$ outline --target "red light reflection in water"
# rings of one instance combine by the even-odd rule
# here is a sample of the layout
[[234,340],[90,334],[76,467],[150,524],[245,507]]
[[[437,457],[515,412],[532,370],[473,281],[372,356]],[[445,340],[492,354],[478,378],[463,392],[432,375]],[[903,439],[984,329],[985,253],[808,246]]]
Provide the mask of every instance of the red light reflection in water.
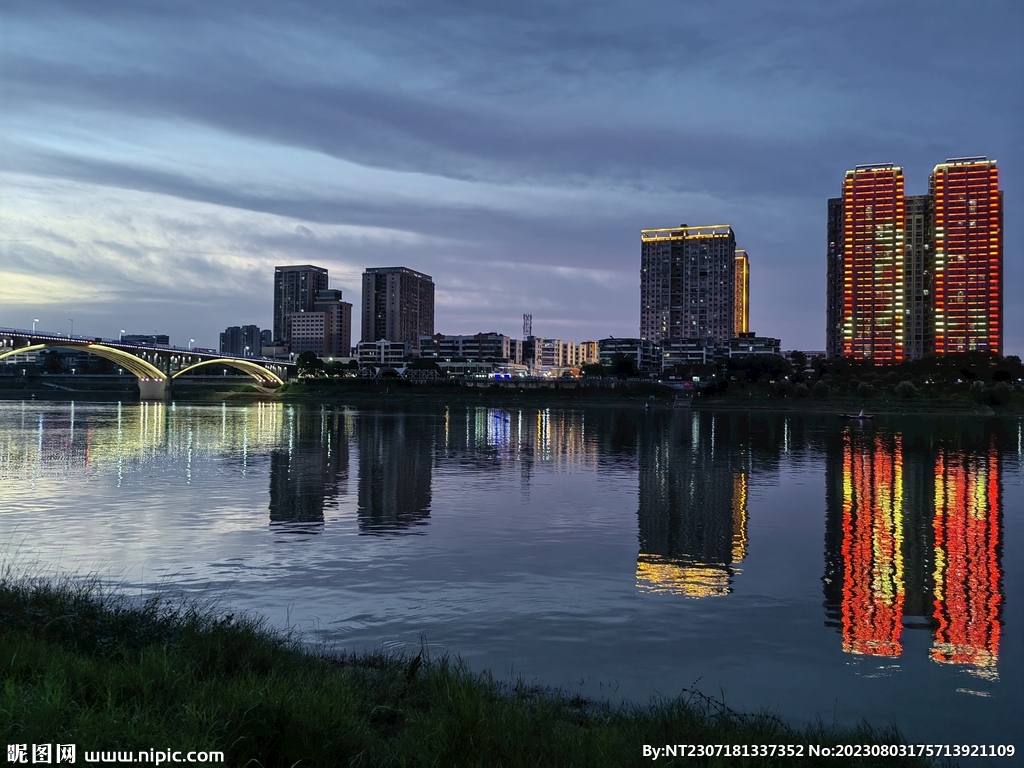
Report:
[[852,653],[882,656],[897,656],[903,651],[900,641],[904,600],[902,508],[903,462],[902,442],[899,436],[865,435],[849,432],[844,436],[843,457],[843,530],[842,549],[844,569],[842,604],[843,651]]
[[935,538],[934,615],[937,626],[930,655],[935,662],[969,665],[982,677],[995,678],[1000,633],[1001,579],[999,556],[1000,467],[998,454],[994,446],[987,456],[971,456],[961,452],[940,450],[936,458],[935,512],[933,524]]

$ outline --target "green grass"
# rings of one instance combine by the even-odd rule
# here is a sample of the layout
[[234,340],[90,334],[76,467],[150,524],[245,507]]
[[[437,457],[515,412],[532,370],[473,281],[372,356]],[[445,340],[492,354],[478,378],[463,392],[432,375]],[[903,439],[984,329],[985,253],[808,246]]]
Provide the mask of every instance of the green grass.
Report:
[[341,656],[305,649],[295,636],[272,631],[259,619],[158,599],[135,603],[92,582],[0,577],[0,736],[3,743],[76,743],[81,764],[84,750],[221,750],[230,766],[454,766],[817,765],[925,765],[909,758],[843,759],[644,759],[643,744],[773,744],[898,743],[895,730],[839,730],[819,725],[795,730],[771,715],[741,715],[700,696],[618,709],[525,686],[506,688],[450,659],[406,658],[385,655]]

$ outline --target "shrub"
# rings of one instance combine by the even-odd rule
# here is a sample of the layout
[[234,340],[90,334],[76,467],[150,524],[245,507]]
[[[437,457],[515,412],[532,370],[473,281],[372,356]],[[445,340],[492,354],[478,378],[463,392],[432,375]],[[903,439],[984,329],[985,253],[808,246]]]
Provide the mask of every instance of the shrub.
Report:
[[897,384],[894,390],[895,394],[902,399],[912,399],[918,395],[918,389],[911,381],[905,380]]
[[857,389],[857,396],[864,398],[869,398],[874,396],[874,387],[866,381],[859,382]]
[[799,383],[794,387],[793,391],[795,396],[800,398],[806,397],[810,394],[810,390],[805,383]]
[[814,386],[812,392],[814,397],[821,399],[827,398],[831,390],[828,384],[823,380],[819,380]]

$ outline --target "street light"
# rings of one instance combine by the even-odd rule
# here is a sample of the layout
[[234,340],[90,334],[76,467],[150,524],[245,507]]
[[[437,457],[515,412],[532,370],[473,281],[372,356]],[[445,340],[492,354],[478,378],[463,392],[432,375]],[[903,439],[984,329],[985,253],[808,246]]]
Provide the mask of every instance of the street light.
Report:
[[32,332],[35,333],[36,328],[36,324],[41,321],[37,318],[33,320]]
[[245,346],[244,355],[244,357],[248,358],[249,356],[249,352],[250,348],[249,346]]
[[73,338],[73,319],[69,317],[69,321],[71,325],[70,328],[69,338]]
[[126,333],[126,329],[120,329],[120,337],[119,341],[120,343],[124,343],[124,338]]
[[189,351],[193,350],[192,349],[192,344],[194,343],[195,339],[190,339],[189,342]]

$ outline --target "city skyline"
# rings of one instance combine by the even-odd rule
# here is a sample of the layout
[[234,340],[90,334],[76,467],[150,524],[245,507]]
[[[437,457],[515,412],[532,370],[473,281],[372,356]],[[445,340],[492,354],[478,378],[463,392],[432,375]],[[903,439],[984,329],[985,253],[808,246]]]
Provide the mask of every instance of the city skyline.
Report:
[[[825,349],[826,205],[842,173],[860,163],[891,160],[904,168],[907,196],[926,195],[929,172],[941,158],[983,155],[998,160],[1005,199],[1005,295],[1024,283],[1020,251],[1021,171],[1019,83],[1024,66],[1016,47],[1024,16],[1016,3],[828,6],[795,4],[782,11],[741,1],[714,8],[573,4],[480,10],[442,4],[430,10],[298,4],[288,9],[191,3],[143,6],[111,1],[89,4],[11,2],[0,13],[6,32],[0,59],[0,185],[0,325],[67,332],[71,327],[111,338],[124,329],[215,349],[220,330],[243,322],[271,328],[272,266],[317,263],[331,271],[333,285],[355,299],[365,265],[399,263],[432,276],[437,287],[436,331],[453,334],[493,330],[517,338],[523,312],[533,314],[535,335],[573,340],[636,336],[636,231],[686,221],[729,221],[755,259],[749,327],[782,340],[784,348]],[[1002,322],[1004,354],[1024,352],[1024,309],[1007,301]],[[913,89],[887,72],[914,72]],[[969,109],[948,94],[970,92]],[[860,32],[883,27],[887,41]],[[351,323],[362,327],[357,303]],[[984,38],[963,31],[984,27]]]

